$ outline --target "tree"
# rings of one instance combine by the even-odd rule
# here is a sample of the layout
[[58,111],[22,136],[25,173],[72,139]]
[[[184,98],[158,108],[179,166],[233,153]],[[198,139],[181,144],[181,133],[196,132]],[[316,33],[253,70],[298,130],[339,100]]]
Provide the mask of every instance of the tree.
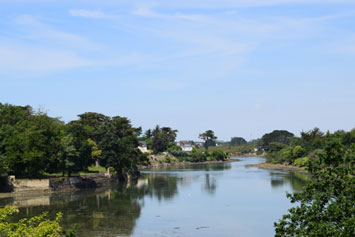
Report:
[[174,142],[176,138],[178,130],[173,130],[172,128],[168,127],[163,127],[161,128],[157,125],[153,131],[152,132],[152,148],[155,154],[156,153],[162,152],[167,150],[169,146],[169,143]]
[[96,143],[96,142],[89,138],[88,139],[87,141],[88,143],[91,147],[91,158],[96,161],[96,166],[100,165],[99,164],[99,159],[98,159],[101,155],[102,154],[102,150],[99,149],[97,144]]
[[4,161],[3,163],[4,157],[0,152],[0,191],[2,191],[2,189],[5,189],[7,185],[7,166],[6,168]]
[[138,149],[138,133],[137,129],[132,127],[128,118],[116,116],[109,120],[104,122],[100,129],[102,133],[102,138],[99,144],[99,147],[102,151],[102,163],[106,168],[113,167],[120,178],[126,178],[126,175],[138,172],[136,167],[138,160],[140,156],[140,152]]
[[75,161],[79,158],[79,153],[75,147],[73,140],[73,138],[71,135],[67,135],[61,139],[61,148],[59,153],[60,161],[60,167],[62,171],[62,175],[64,176],[66,171],[67,172],[69,177],[73,171],[81,170],[79,169],[75,169],[75,167],[78,162]]
[[261,145],[264,146],[268,147],[271,142],[276,142],[284,144],[288,144],[294,136],[294,134],[289,132],[285,130],[275,130],[270,133],[264,134],[261,139]]
[[320,149],[323,148],[324,142],[324,134],[318,127],[306,132],[301,131],[301,137],[300,142],[303,147],[308,151],[316,149]]
[[233,139],[232,137],[229,145],[233,146],[236,145],[242,145],[247,143],[247,142],[244,138],[240,137],[233,137]]
[[199,138],[203,140],[204,140],[204,146],[208,151],[208,147],[211,146],[215,146],[216,144],[215,140],[218,138],[214,135],[214,131],[210,130],[207,130],[206,132],[199,134]]
[[308,163],[308,170],[312,176],[312,181],[305,187],[304,192],[286,195],[291,199],[292,203],[299,203],[299,205],[290,209],[288,214],[284,215],[282,219],[275,223],[276,236],[355,236],[355,148],[355,144],[348,148],[344,147],[339,141],[335,140],[327,144],[324,151],[314,160]]
[[4,157],[4,161],[3,161],[8,168],[8,172],[14,175],[35,177],[40,175],[49,168],[51,164],[56,162],[58,153],[60,146],[60,130],[63,125],[63,123],[44,114],[38,115],[30,115],[26,118],[24,118],[13,125],[7,124],[3,124],[0,128],[0,153],[2,153]]

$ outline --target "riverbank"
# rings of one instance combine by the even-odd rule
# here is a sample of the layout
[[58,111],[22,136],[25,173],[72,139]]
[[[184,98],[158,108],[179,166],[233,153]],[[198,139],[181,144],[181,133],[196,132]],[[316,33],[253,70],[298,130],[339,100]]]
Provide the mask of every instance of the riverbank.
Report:
[[249,167],[255,167],[263,169],[271,170],[275,170],[286,171],[295,172],[308,173],[306,169],[301,167],[296,166],[281,164],[262,163],[260,163],[258,164],[246,165]]
[[212,164],[221,163],[236,162],[240,160],[238,159],[231,159],[232,158],[223,161],[219,161],[213,160],[215,161],[194,162],[183,161],[181,162],[173,162],[169,163],[163,162],[151,162],[150,165],[145,166],[141,165],[138,166],[139,169],[153,169],[169,167],[177,167],[186,165],[203,164]]
[[[84,189],[97,188],[102,187],[109,186],[113,184],[121,182],[118,176],[114,175],[96,174],[92,174],[90,175],[84,175],[69,177],[59,177],[36,179],[14,179],[13,177],[9,181],[10,189],[5,192],[0,192],[0,197],[7,197],[12,194],[16,195],[26,193],[44,193],[72,191]],[[128,179],[122,182],[131,182],[137,179],[141,175],[137,174],[133,176],[128,176]]]

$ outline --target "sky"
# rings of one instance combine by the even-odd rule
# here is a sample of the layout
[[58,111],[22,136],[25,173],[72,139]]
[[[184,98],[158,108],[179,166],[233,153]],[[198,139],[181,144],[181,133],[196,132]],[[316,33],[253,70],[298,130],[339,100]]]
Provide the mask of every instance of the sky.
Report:
[[349,130],[355,127],[355,0],[144,0],[75,0],[0,0],[0,102],[18,105],[30,105],[66,122],[77,119],[77,115],[86,112],[98,112],[107,115],[128,117],[134,126],[141,126],[144,131],[157,125],[171,127],[178,130],[178,139],[198,140],[198,135],[211,128],[219,139],[229,141],[231,137],[240,136],[248,140],[257,138],[276,129],[285,129],[296,134],[317,127],[324,131]]

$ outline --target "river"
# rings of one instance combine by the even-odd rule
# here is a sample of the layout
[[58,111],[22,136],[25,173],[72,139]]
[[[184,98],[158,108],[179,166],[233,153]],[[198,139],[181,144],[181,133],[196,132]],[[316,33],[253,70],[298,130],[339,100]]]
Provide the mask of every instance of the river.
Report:
[[63,213],[62,223],[66,228],[74,224],[79,224],[78,236],[274,236],[273,223],[283,216],[292,205],[286,197],[286,192],[299,192],[306,182],[302,174],[291,172],[265,170],[254,167],[247,167],[246,165],[263,162],[264,158],[248,157],[236,162],[188,165],[179,167],[171,167],[163,169],[142,171],[143,175],[136,183],[96,189],[62,193],[38,194],[5,198],[0,199],[0,206],[8,205],[18,205],[21,212],[17,218],[30,217],[47,211],[52,218],[58,210]]

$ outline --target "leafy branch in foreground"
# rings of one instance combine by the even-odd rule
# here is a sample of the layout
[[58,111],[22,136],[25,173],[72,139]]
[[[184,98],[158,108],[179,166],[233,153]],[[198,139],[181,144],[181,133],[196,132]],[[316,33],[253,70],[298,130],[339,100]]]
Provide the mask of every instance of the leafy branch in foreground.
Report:
[[312,176],[312,181],[305,188],[303,192],[292,194],[287,194],[292,203],[299,203],[299,205],[290,209],[288,214],[284,215],[282,219],[275,225],[276,236],[355,236],[355,143],[347,149],[339,142],[330,142],[322,153],[314,161],[310,161],[308,165],[308,170]]
[[0,236],[23,236],[40,237],[44,236],[55,237],[67,236],[68,237],[74,237],[76,227],[68,231],[63,230],[63,229],[60,225],[60,221],[62,217],[62,213],[57,213],[56,218],[52,220],[47,219],[47,213],[45,212],[42,214],[28,219],[26,218],[22,219],[15,223],[9,223],[8,218],[14,214],[19,212],[18,208],[14,206],[6,206],[0,209]]

